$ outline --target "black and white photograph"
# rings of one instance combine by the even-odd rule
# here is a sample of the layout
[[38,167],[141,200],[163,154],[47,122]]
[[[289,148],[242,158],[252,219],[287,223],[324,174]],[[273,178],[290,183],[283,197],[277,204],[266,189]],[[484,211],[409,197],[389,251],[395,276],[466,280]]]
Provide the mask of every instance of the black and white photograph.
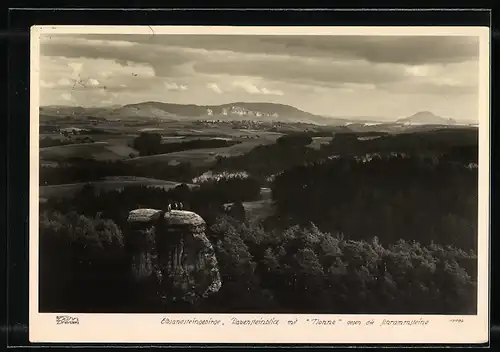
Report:
[[[488,238],[487,212],[489,148],[488,68],[489,44],[477,27],[443,31],[364,30],[324,32],[251,29],[170,31],[155,27],[134,31],[63,30],[37,31],[36,115],[37,131],[31,135],[31,153],[35,153],[35,202],[36,250],[33,294],[37,314],[77,317],[82,315],[155,315],[226,316],[254,315],[268,319],[282,315],[319,317],[351,315],[396,317],[394,325],[433,316],[487,317],[487,273]],[[462,334],[460,326],[447,329]]]

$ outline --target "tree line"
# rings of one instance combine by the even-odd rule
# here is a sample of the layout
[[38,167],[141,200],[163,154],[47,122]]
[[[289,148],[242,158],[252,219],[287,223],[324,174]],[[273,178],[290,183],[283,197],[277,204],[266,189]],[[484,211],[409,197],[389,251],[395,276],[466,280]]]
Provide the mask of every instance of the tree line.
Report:
[[132,144],[134,149],[138,151],[141,156],[170,153],[188,150],[210,148],[218,148],[227,147],[239,143],[238,141],[234,141],[221,139],[198,139],[174,143],[162,143],[162,136],[157,133],[146,133],[144,132],[134,139]]
[[48,137],[45,137],[40,139],[39,143],[39,147],[42,148],[67,145],[83,143],[91,143],[94,141],[89,137],[82,138],[60,139]]
[[164,180],[189,183],[195,177],[207,170],[204,168],[198,168],[187,162],[183,162],[177,165],[169,165],[168,163],[148,164],[138,166],[122,161],[104,161],[82,158],[71,158],[55,167],[40,165],[39,178],[40,185],[51,185],[80,182],[89,182],[101,180],[106,177],[119,176],[131,176],[153,178]]

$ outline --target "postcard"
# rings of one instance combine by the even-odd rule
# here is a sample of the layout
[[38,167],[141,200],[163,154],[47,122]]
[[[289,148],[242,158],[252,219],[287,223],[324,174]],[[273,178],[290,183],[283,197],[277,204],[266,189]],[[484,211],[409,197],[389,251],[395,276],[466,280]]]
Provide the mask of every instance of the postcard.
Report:
[[31,27],[30,236],[30,341],[78,343],[295,343],[324,344],[487,343],[489,332],[490,35],[488,27],[253,27],[189,26],[54,26]]

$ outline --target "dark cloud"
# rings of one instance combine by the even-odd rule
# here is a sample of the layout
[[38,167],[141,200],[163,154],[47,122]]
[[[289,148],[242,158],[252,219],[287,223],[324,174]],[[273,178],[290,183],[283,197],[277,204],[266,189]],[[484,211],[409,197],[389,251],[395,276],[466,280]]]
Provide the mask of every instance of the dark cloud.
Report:
[[259,59],[250,61],[229,60],[221,61],[205,61],[196,63],[194,66],[196,72],[208,74],[220,74],[248,76],[257,76],[271,80],[280,81],[298,82],[313,81],[325,83],[345,82],[346,83],[379,83],[399,81],[404,79],[404,68],[392,65],[385,65],[371,64],[364,62],[347,61],[339,62],[324,60],[307,60],[291,58],[283,61]]
[[[361,59],[378,63],[425,64],[440,63],[454,63],[477,59],[479,55],[479,37],[463,36],[312,36],[281,36],[223,35],[106,35],[105,39],[127,41],[136,43],[154,45],[204,49],[209,50],[224,50],[245,53],[262,53],[292,55],[312,57],[339,57]],[[93,39],[102,39],[103,35],[88,35],[84,38]]]
[[123,66],[128,66],[139,63],[152,67],[157,77],[168,77],[175,78],[192,76],[198,73],[262,77],[270,80],[299,82],[299,81],[367,83],[377,84],[405,80],[404,65],[415,64],[439,64],[454,63],[469,60],[478,57],[478,37],[450,37],[422,36],[418,37],[368,36],[261,36],[241,35],[235,36],[219,35],[83,35],[81,36],[55,36],[43,38],[41,49],[41,55],[75,58],[110,59]]
[[359,36],[313,37],[303,37],[288,37],[283,42],[280,38],[268,37],[261,39],[265,42],[285,47],[289,52],[305,54],[311,52],[323,58],[329,54],[339,57],[363,59],[370,62],[379,63],[418,64],[455,63],[478,58],[479,52],[479,41],[477,37],[452,37],[422,36],[409,37]]

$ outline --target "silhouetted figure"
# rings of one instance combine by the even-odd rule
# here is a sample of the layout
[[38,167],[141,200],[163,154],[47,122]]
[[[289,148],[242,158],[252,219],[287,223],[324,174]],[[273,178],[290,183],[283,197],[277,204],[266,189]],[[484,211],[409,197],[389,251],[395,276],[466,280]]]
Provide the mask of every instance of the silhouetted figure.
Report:
[[172,206],[169,202],[167,209],[167,212],[170,212],[172,210]]
[[183,203],[181,202],[179,202],[179,210],[182,210],[183,208]]

